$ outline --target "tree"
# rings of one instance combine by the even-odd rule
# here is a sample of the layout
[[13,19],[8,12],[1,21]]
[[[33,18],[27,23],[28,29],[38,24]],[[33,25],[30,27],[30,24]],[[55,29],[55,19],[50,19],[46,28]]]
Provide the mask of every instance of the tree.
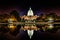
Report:
[[15,10],[14,10],[9,14],[12,15],[19,21],[20,21],[19,13]]

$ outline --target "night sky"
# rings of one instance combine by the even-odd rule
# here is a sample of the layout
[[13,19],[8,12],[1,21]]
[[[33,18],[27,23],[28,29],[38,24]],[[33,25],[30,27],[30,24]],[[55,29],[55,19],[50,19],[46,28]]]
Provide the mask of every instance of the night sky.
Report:
[[5,13],[9,14],[12,10],[17,10],[20,15],[22,15],[26,14],[30,6],[34,12],[34,14],[40,15],[42,13],[48,13],[53,12],[57,14],[58,15],[60,15],[60,1],[54,1],[56,0],[52,1],[53,0],[48,1],[44,0],[46,1],[42,0],[12,0],[14,1],[10,0],[11,1],[7,0],[9,1],[4,0],[6,1],[3,0],[1,1],[0,2],[0,14],[5,14]]

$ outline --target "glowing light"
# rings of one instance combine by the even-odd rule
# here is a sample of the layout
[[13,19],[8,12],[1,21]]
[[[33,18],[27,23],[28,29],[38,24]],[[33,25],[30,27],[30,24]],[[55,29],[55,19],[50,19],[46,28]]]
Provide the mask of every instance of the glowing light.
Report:
[[53,22],[54,19],[53,18],[49,18],[49,22]]
[[49,24],[49,28],[53,28],[53,24]]
[[48,24],[49,26],[49,28],[53,28],[53,24],[51,24],[51,21],[52,23],[54,19],[50,17],[48,22],[50,22],[50,24]]
[[49,18],[49,20],[53,20],[53,18]]
[[8,22],[11,23],[13,24],[9,24],[8,27],[8,28],[15,29],[16,26],[13,25],[14,22],[12,21],[15,21],[15,18],[10,18],[9,17]]
[[15,28],[15,26],[11,25],[7,26],[10,28]]
[[27,16],[33,16],[33,12],[31,8],[28,10]]
[[35,30],[27,30],[28,35],[30,38],[31,39],[33,35],[34,31]]

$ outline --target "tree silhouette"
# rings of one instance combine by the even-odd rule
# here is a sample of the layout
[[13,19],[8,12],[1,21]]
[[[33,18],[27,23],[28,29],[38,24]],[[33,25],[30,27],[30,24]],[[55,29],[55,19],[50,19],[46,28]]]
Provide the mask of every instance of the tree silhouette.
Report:
[[49,16],[55,18],[57,16],[56,13],[50,13],[46,16]]
[[9,14],[12,15],[19,21],[20,21],[19,13],[15,10],[14,10]]

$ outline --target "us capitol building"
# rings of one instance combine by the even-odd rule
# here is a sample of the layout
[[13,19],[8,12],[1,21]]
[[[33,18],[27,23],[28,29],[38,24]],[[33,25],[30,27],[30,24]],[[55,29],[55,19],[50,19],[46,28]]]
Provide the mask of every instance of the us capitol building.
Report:
[[[9,28],[13,27],[14,28],[16,27],[16,25],[18,25],[18,24],[21,25],[21,30],[36,30],[37,31],[37,30],[40,30],[40,27],[37,27],[36,25],[44,25],[44,24],[48,24],[48,25],[46,25],[46,27],[45,26],[41,28],[45,31],[45,28],[53,28],[53,24],[51,24],[53,22],[54,19],[53,18],[48,18],[50,20],[46,22],[41,22],[40,20],[39,21],[35,19],[39,18],[40,16],[34,15],[33,10],[31,8],[29,8],[28,12],[27,12],[27,15],[24,15],[24,16],[20,16],[21,19],[20,22],[17,22],[16,18],[14,16],[12,16],[8,20],[9,23],[13,23],[8,25]],[[16,21],[16,22],[13,22],[13,21]],[[14,24],[16,24],[15,27]],[[24,26],[22,26],[23,24]],[[44,18],[45,16],[43,17]],[[48,27],[48,26],[50,26]]]
[[[37,20],[36,19],[40,17],[36,15],[35,16],[31,8],[30,7],[28,11],[27,14],[28,15],[20,16],[21,19],[20,22],[17,22],[17,20],[16,20],[14,16],[11,16],[8,20],[9,23],[13,23],[11,24],[8,25],[9,28],[12,28],[13,31],[19,23],[19,25],[21,25],[20,31],[21,30],[25,30],[23,31],[27,30],[27,32],[30,38],[33,36],[34,30],[36,31],[41,29],[37,26],[35,25],[41,25],[48,24],[49,26],[49,28],[53,28],[53,24],[50,23],[53,22],[53,18],[50,18],[48,22],[40,22]],[[43,29],[44,32],[46,29],[44,29],[48,27],[46,26],[41,28]],[[14,22],[12,21],[16,21],[16,22]],[[14,25],[15,24],[17,25]]]
[[[27,20],[24,22],[28,24],[25,24],[24,29],[29,30],[27,29],[32,29],[37,30],[37,28],[35,24],[34,25],[35,21],[33,20],[35,20],[40,16],[34,15],[34,14],[31,8],[30,8],[27,13],[27,17],[26,15],[22,16],[21,15],[21,19]],[[30,27],[29,28],[29,26],[30,26]]]
[[[0,29],[3,26],[6,27],[4,25],[7,24],[8,26],[7,27],[10,29],[10,31],[14,31],[17,28],[17,26],[19,27],[20,30],[27,31],[28,34],[30,38],[30,40],[34,33],[34,31],[42,30],[45,31],[49,29],[49,30],[52,30],[55,27],[55,28],[58,28],[58,26],[56,27],[54,26],[54,24],[60,24],[59,22],[56,23],[56,22],[54,22],[55,20],[60,20],[60,19],[57,19],[58,17],[55,18],[54,17],[49,17],[50,16],[42,15],[42,17],[41,16],[34,15],[34,13],[33,10],[31,9],[31,7],[29,8],[29,10],[28,10],[27,15],[24,15],[24,16],[19,16],[17,15],[17,12],[15,11],[11,13],[14,13],[14,14],[9,16],[9,15],[5,15],[3,19],[3,16],[0,17],[1,19],[0,19]],[[17,18],[16,16],[18,16]],[[20,20],[18,21],[18,19]],[[20,26],[18,26],[19,24]],[[16,14],[15,13],[16,13]],[[52,16],[53,16],[53,15]],[[20,19],[19,18],[20,18]],[[59,27],[60,27],[60,26]]]

